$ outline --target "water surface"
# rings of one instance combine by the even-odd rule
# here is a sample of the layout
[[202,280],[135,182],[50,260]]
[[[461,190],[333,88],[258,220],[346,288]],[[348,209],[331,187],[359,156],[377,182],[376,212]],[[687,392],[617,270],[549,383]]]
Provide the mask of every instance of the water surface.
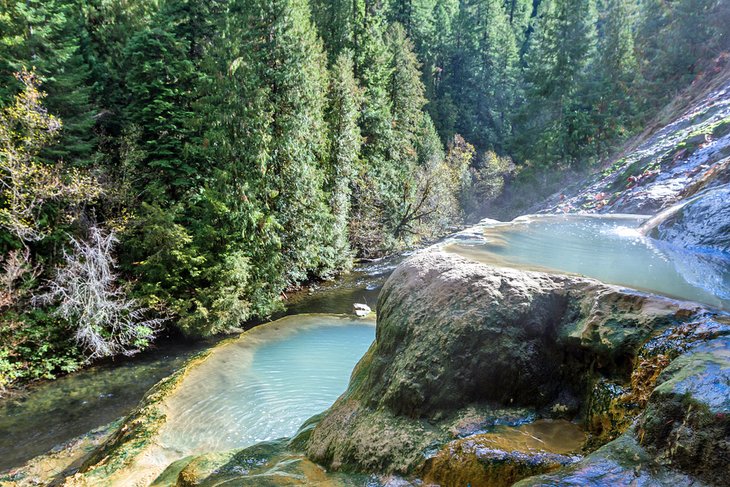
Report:
[[308,418],[325,410],[346,390],[352,370],[375,338],[375,321],[333,315],[313,314],[290,316],[251,330],[236,341],[217,348],[210,357],[190,371],[174,394],[165,401],[168,419],[160,433],[159,445],[179,457],[192,454],[246,447],[258,442],[292,436]]
[[202,341],[196,344],[176,343],[164,343],[131,360],[125,360],[98,365],[61,378],[36,385],[26,393],[0,401],[0,471],[19,466],[29,459],[47,452],[56,446],[126,415],[155,383],[179,369],[187,359],[195,353],[211,345]]
[[[192,354],[213,346],[210,342],[191,344],[166,342],[136,357],[89,368],[55,380],[38,384],[17,397],[0,400],[0,472],[15,467],[74,438],[126,415],[137,405],[149,388],[161,379],[176,371]],[[317,312],[322,313],[350,313],[354,302],[368,303],[374,309],[380,288],[402,257],[397,257],[360,264],[349,273],[315,287],[309,291],[303,291],[288,297],[286,314]],[[350,372],[344,372],[345,383]]]
[[643,236],[638,228],[648,217],[631,215],[537,215],[521,217],[509,223],[485,222],[451,238],[444,245],[444,250],[486,263],[526,269],[556,271],[596,278],[604,282],[701,303],[730,311],[730,255],[699,253],[675,247]]

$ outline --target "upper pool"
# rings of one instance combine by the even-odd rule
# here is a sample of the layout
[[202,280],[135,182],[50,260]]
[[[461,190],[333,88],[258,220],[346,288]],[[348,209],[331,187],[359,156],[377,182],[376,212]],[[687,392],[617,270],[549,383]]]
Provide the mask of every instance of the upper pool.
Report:
[[648,217],[631,215],[535,215],[522,217],[507,223],[486,221],[447,240],[443,245],[444,250],[486,263],[526,269],[555,271],[586,276],[609,283],[680,299],[694,301],[725,310],[730,310],[730,255],[693,252],[648,238],[640,232],[640,226]]

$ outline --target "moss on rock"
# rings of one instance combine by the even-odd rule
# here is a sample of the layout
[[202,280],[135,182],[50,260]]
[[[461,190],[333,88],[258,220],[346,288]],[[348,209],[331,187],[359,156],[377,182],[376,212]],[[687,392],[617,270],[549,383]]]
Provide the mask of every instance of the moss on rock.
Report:
[[[592,434],[591,449],[622,436],[650,402],[649,397],[670,362],[718,333],[710,324],[717,316],[694,305],[615,287],[584,278],[496,268],[430,249],[407,260],[394,272],[381,293],[376,341],[353,373],[349,388],[315,427],[306,445],[309,458],[334,470],[414,474],[424,469],[431,480],[458,485],[466,478],[481,478],[470,483],[477,486],[484,478],[516,478],[561,466],[561,460],[544,452],[541,463],[516,451],[499,450],[481,456],[480,421],[466,411],[520,407],[534,411],[535,417],[565,417],[583,421]],[[483,485],[501,485],[490,481]]]
[[712,484],[722,485],[730,476],[730,337],[721,337],[697,347],[676,359],[661,375],[639,423],[639,435],[642,445],[657,458],[660,463],[676,468]]
[[329,473],[299,453],[290,451],[287,441],[263,442],[245,449],[207,454],[189,458],[171,465],[152,485],[156,487],[198,487],[217,486],[223,484],[241,486],[271,487],[290,486],[351,487],[366,485],[367,479],[362,476]]

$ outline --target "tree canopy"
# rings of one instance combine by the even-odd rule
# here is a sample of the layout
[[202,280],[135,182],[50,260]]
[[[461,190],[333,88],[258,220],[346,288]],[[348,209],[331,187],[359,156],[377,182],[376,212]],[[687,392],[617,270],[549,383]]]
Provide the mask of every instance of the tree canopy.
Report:
[[[0,0],[0,291],[0,385],[71,370],[87,359],[143,348],[163,325],[194,337],[226,332],[282,308],[287,290],[346,271],[357,257],[378,257],[442,236],[461,224],[483,217],[506,183],[532,171],[555,172],[590,167],[633,133],[670,97],[729,45],[730,7],[719,0],[373,0]],[[82,297],[83,284],[63,287],[59,275],[100,283],[102,301]],[[75,299],[35,300],[54,290]],[[93,272],[85,255],[93,255],[103,276]]]

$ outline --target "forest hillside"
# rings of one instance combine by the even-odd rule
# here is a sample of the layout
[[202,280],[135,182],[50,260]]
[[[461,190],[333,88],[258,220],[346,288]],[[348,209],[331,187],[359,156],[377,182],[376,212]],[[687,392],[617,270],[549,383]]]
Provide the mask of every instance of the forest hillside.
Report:
[[0,391],[20,383],[70,372],[93,360],[134,353],[149,346],[160,334],[177,333],[194,338],[229,332],[283,308],[288,290],[347,271],[355,258],[375,258],[430,241],[478,219],[524,207],[599,168],[667,104],[696,80],[709,79],[729,46],[730,5],[720,0],[93,0],[0,0]]

